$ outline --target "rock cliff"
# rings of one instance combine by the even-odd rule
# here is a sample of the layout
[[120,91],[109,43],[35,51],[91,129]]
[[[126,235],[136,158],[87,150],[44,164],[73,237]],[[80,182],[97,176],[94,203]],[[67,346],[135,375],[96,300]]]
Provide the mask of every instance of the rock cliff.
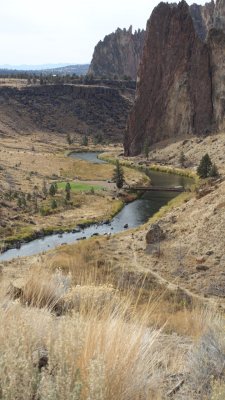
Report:
[[224,0],[217,0],[216,3],[214,13],[214,17],[213,24],[215,29],[218,29],[225,30],[225,4]]
[[141,152],[146,142],[150,145],[161,140],[186,134],[205,134],[211,130],[213,110],[212,105],[212,93],[210,63],[210,52],[207,45],[200,39],[196,33],[188,5],[183,1],[177,5],[161,3],[155,8],[147,24],[146,38],[141,61],[138,73],[136,98],[134,107],[129,117],[124,144],[126,155],[135,155]]
[[225,32],[221,30],[214,28],[210,30],[208,38],[208,44],[210,52],[211,65],[212,85],[212,93],[213,115],[215,126],[218,131],[224,130],[225,126]]
[[214,22],[214,19],[215,5],[213,0],[211,2],[207,3],[203,6],[202,5],[194,4],[190,6],[190,13],[192,17],[194,25],[196,32],[200,38],[200,39],[205,40],[209,31],[213,26]]
[[137,72],[141,56],[144,43],[145,31],[139,30],[132,33],[132,26],[127,30],[118,28],[115,33],[106,36],[103,41],[100,41],[95,48],[91,64],[89,70],[89,74],[100,77],[104,76],[113,78],[115,76],[122,78],[126,76],[136,80]]

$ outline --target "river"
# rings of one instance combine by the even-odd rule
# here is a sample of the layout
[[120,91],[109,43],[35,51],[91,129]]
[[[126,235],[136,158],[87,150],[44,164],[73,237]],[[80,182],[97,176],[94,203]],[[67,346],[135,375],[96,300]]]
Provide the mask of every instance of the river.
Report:
[[[129,228],[134,228],[144,223],[160,209],[164,205],[168,203],[168,201],[177,196],[177,193],[171,192],[161,191],[159,192],[147,192],[140,198],[124,206],[122,210],[109,222],[111,223],[94,224],[83,229],[75,228],[73,232],[68,232],[61,234],[53,234],[21,245],[20,249],[11,249],[5,252],[0,255],[0,261],[8,261],[15,258],[34,255],[42,253],[63,244],[71,244],[78,240],[83,240],[92,236],[114,234],[122,231],[126,229],[127,223]],[[151,184],[164,187],[181,186],[189,186],[193,181],[189,178],[173,174],[169,174],[160,172],[150,171],[149,175],[151,179]],[[71,153],[70,156],[71,157],[88,161],[94,164],[97,163],[106,163],[98,158],[97,157],[99,153]]]

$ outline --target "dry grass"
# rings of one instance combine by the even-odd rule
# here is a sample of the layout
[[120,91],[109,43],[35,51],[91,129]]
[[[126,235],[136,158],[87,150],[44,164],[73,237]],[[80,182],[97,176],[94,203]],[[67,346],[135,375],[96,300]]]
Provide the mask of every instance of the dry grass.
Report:
[[[24,308],[17,304],[8,305],[6,310],[1,309],[0,314],[1,331],[0,336],[0,350],[1,354],[0,369],[0,387],[2,398],[9,400],[17,398],[27,400],[36,398],[43,399],[103,399],[107,400],[118,399],[153,399],[160,398],[160,392],[157,387],[161,381],[171,359],[170,350],[174,343],[163,346],[156,344],[162,340],[160,331],[152,330],[146,327],[143,322],[144,318],[137,322],[132,314],[130,302],[126,300],[121,300],[112,307],[107,306],[101,313],[93,305],[88,313],[77,312],[57,320],[45,309],[39,310],[30,306]],[[45,368],[41,368],[41,356],[44,352],[46,360]],[[43,305],[45,301],[38,301],[37,306]],[[32,287],[36,293],[37,288]],[[52,290],[50,284],[50,295]]]
[[176,303],[176,298],[166,293],[159,293],[142,288],[137,291],[137,279],[133,278],[125,289],[120,290],[118,285],[119,275],[103,258],[107,238],[100,238],[70,246],[66,246],[40,258],[40,265],[31,269],[22,287],[22,295],[16,300],[4,300],[4,307],[0,307],[0,396],[5,400],[63,399],[92,400],[159,400],[168,398],[166,394],[184,377],[184,382],[179,394],[182,399],[202,399],[211,392],[216,400],[223,399],[217,396],[223,389],[223,367],[224,357],[223,320],[212,310],[205,310]]
[[199,341],[189,354],[189,359],[190,381],[189,385],[191,390],[198,393],[201,399],[212,391],[213,381],[221,380],[224,384],[225,378],[225,340],[224,333],[225,323],[223,319],[214,315],[213,318],[205,319],[205,326]]
[[[23,399],[30,400],[38,397],[41,400],[49,399],[114,400],[149,400],[165,398],[163,393],[167,388],[164,383],[176,376],[186,376],[182,391],[184,399],[201,397],[194,397],[195,393],[205,394],[211,392],[212,385],[213,399],[223,399],[217,396],[223,388],[224,344],[222,330],[218,337],[218,327],[222,329],[221,320],[210,312],[197,312],[195,318],[201,319],[202,330],[203,335],[196,343],[174,334],[164,335],[161,329],[148,328],[150,309],[146,307],[142,312],[133,306],[133,298],[116,296],[112,288],[106,287],[95,288],[83,287],[75,287],[67,292],[74,300],[74,295],[78,295],[80,303],[89,304],[88,308],[78,307],[77,298],[74,304],[74,311],[60,318],[56,318],[45,308],[40,310],[36,307],[25,307],[16,302],[0,309],[0,322],[1,326],[0,337],[0,388],[3,399]],[[45,302],[38,302],[35,306],[42,306]],[[216,379],[220,379],[219,384],[211,380]],[[212,325],[216,330],[212,336]],[[95,300],[90,304],[91,297]],[[50,295],[53,287],[50,285]]]
[[22,292],[21,299],[22,303],[28,306],[39,308],[46,308],[52,310],[56,308],[64,294],[67,292],[70,286],[70,276],[62,275],[61,271],[57,271],[53,274],[49,271],[38,268],[32,270],[28,279],[26,283],[22,288]]
[[[73,161],[70,167],[66,170],[62,170],[61,173],[65,176],[72,178],[76,177],[82,180],[91,180],[95,181],[107,180],[111,180],[113,175],[114,170],[114,166],[110,164],[95,164],[93,169],[93,165],[86,161],[82,160],[69,159]],[[149,179],[143,172],[133,169],[135,168],[130,168],[124,167],[124,174],[126,182],[131,185],[135,183],[144,184],[149,183]]]
[[64,246],[59,249],[57,249],[45,259],[43,263],[47,263],[49,267],[52,271],[59,269],[65,273],[70,273],[74,284],[83,285],[90,285],[95,284],[98,282],[105,283],[108,278],[103,276],[109,272],[109,269],[104,256],[104,244],[107,239],[103,237],[99,239],[91,239],[87,241],[83,241],[69,246]]
[[[4,400],[20,399],[32,400],[37,398],[41,400],[51,399],[112,400],[146,400],[161,399],[163,381],[168,373],[178,374],[182,371],[187,347],[177,336],[162,334],[161,330],[149,326],[150,314],[154,307],[148,302],[142,309],[138,308],[138,296],[135,291],[120,292],[107,281],[108,275],[98,267],[100,246],[104,246],[104,238],[102,244],[96,240],[90,241],[89,245],[82,243],[76,244],[76,257],[73,246],[69,247],[71,253],[65,257],[65,250],[60,249],[56,258],[52,258],[46,265],[46,257],[42,266],[32,268],[22,287],[22,292],[17,300],[6,300],[4,308],[0,308],[0,323],[2,328],[0,335],[0,392]],[[58,311],[61,306],[62,316],[57,318],[53,311]]]

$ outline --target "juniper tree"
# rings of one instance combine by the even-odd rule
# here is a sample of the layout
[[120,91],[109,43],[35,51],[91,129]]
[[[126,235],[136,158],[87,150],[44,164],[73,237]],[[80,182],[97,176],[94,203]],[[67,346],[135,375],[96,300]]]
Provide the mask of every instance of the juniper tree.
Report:
[[146,140],[144,144],[144,149],[143,147],[145,157],[146,157],[147,160],[149,156],[149,154],[150,149],[148,141]]
[[56,209],[57,207],[57,203],[55,199],[53,199],[51,203],[51,207],[52,209]]
[[71,186],[69,182],[67,182],[65,187],[66,195],[66,200],[69,201],[71,197],[71,193],[70,195],[71,190]]
[[52,197],[55,196],[56,192],[55,184],[52,183],[49,189],[49,193]]
[[73,142],[71,137],[69,133],[67,135],[67,142],[70,146],[72,143]]
[[215,163],[214,162],[211,168],[209,173],[209,177],[218,177],[219,175],[218,169]]
[[116,160],[116,165],[114,171],[113,177],[113,181],[115,182],[118,189],[121,189],[123,187],[124,183],[124,174],[123,169],[119,162],[119,160]]
[[88,137],[86,135],[83,137],[82,144],[84,146],[88,146]]
[[207,152],[202,158],[199,165],[197,169],[197,172],[200,178],[206,178],[210,176],[210,172],[212,168],[212,162]]

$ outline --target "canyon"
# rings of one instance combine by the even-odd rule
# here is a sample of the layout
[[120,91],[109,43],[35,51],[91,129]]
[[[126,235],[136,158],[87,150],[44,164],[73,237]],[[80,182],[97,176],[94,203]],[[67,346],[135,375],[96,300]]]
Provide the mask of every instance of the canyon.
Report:
[[20,87],[0,86],[0,133],[7,136],[16,133],[20,134],[24,133],[41,132],[56,132],[60,135],[75,134],[82,136],[86,135],[94,137],[96,134],[104,136],[104,140],[114,141],[117,140],[122,141],[123,134],[125,129],[127,116],[133,104],[134,89],[118,88],[114,81],[115,87],[110,87],[103,84],[93,85],[77,84],[79,85],[65,84],[43,85],[38,84],[29,86],[25,83]]

